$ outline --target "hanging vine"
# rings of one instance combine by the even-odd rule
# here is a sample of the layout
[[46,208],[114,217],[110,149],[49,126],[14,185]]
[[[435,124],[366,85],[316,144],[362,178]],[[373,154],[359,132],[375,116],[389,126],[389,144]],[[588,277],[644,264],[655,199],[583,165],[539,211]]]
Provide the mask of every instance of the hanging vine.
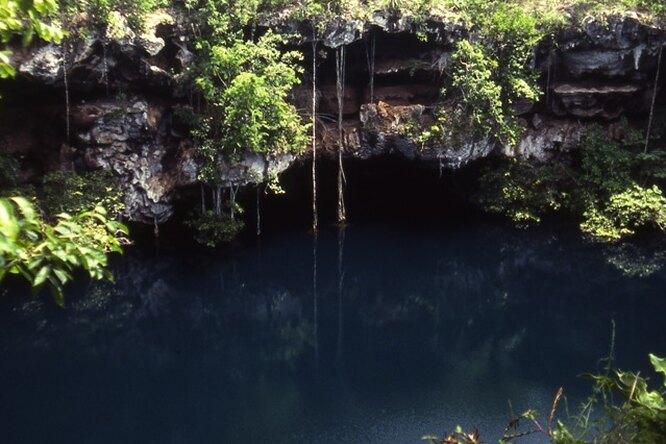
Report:
[[312,226],[313,232],[316,232],[318,228],[317,193],[316,164],[316,153],[317,149],[316,142],[316,138],[317,134],[316,129],[316,91],[317,69],[316,63],[317,55],[317,42],[316,29],[313,25],[312,46],[312,107],[311,111],[312,125],[312,209],[313,217]]
[[647,153],[648,149],[651,130],[652,125],[653,121],[654,111],[658,89],[662,56],[664,44],[662,44],[659,51],[657,63],[657,67],[655,77],[653,93],[652,97],[649,117],[648,121],[648,125],[646,133],[644,153]]
[[338,133],[339,138],[338,149],[338,174],[337,183],[338,189],[337,212],[337,222],[343,225],[346,221],[346,213],[344,197],[345,178],[342,159],[344,147],[343,114],[344,103],[345,85],[346,62],[345,45],[338,47],[336,54],[336,87],[338,110]]
[[65,106],[66,110],[65,114],[66,124],[66,142],[69,143],[70,141],[70,98],[68,77],[67,58],[67,39],[63,39],[62,50],[62,60],[63,78],[65,94]]
[[376,35],[373,31],[370,35],[370,42],[365,42],[366,57],[369,76],[370,104],[374,103],[374,86],[375,70],[376,48]]

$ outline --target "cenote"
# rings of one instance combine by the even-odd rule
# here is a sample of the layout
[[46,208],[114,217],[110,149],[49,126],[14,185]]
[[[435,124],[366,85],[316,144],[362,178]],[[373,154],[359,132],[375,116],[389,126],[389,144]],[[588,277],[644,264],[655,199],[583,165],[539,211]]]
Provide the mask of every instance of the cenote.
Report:
[[[661,324],[666,307],[666,272],[661,269],[654,242],[610,246],[587,242],[574,230],[556,224],[529,230],[510,228],[497,221],[481,218],[456,203],[455,192],[440,205],[418,189],[430,181],[452,191],[466,183],[464,177],[439,178],[435,170],[392,171],[389,164],[380,169],[408,184],[387,189],[387,178],[370,177],[350,166],[350,194],[356,184],[364,190],[348,201],[352,224],[343,230],[324,225],[316,239],[307,230],[307,200],[295,193],[265,202],[265,226],[289,210],[291,223],[273,224],[259,240],[247,233],[236,242],[214,250],[195,247],[166,230],[163,239],[139,241],[114,261],[115,284],[78,280],[68,287],[66,308],[60,309],[45,295],[33,299],[12,291],[1,303],[0,376],[2,442],[15,443],[367,443],[418,443],[424,434],[442,434],[458,425],[479,428],[486,443],[499,440],[510,416],[510,409],[548,411],[558,387],[564,387],[571,411],[589,393],[590,383],[577,375],[599,369],[599,360],[609,355],[613,332],[616,363],[619,368],[649,369],[648,352],[666,355],[666,334]],[[285,188],[299,182],[302,172],[294,171],[285,177]],[[388,192],[373,199],[379,188]],[[541,442],[535,436],[523,442]]]

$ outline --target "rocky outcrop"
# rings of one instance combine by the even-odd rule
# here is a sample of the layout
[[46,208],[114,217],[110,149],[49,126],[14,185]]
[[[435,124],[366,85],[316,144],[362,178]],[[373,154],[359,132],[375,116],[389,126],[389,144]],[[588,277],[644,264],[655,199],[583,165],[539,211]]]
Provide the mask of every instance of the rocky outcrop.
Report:
[[[320,145],[324,155],[334,152],[340,143],[334,117],[337,113],[332,50],[344,44],[348,47],[348,82],[345,95],[343,131],[345,156],[363,159],[388,153],[435,163],[447,168],[458,168],[492,153],[544,162],[576,149],[588,125],[603,121],[612,126],[620,116],[644,116],[651,101],[659,47],[666,43],[666,31],[641,24],[635,18],[616,18],[607,23],[589,21],[560,33],[554,45],[535,48],[534,66],[543,76],[544,96],[540,103],[527,102],[514,105],[525,126],[524,136],[515,147],[502,146],[491,139],[454,144],[433,140],[422,141],[411,129],[428,128],[455,42],[467,35],[462,23],[433,20],[418,24],[411,18],[378,12],[367,22],[354,21],[333,23],[318,36],[322,44],[318,105],[323,120]],[[69,141],[64,131],[43,137],[53,141],[44,145],[44,152],[60,147],[60,158],[85,168],[112,170],[126,193],[127,216],[132,220],[151,223],[165,221],[173,214],[173,201],[179,190],[196,183],[198,167],[192,146],[176,114],[189,106],[185,86],[177,79],[194,60],[186,18],[173,13],[150,16],[146,32],[138,36],[120,22],[105,33],[92,33],[84,39],[69,38],[63,45],[43,45],[14,49],[14,59],[21,81],[34,88],[36,95],[24,97],[38,108],[48,109],[51,116],[59,114],[59,128],[69,128]],[[258,155],[248,155],[235,164],[221,164],[221,181],[232,187],[261,182],[287,169],[298,157],[290,156],[268,159]],[[307,24],[274,16],[263,23],[282,32],[297,33],[296,45],[306,43],[313,35]],[[372,102],[366,63],[367,38],[370,32],[378,41]],[[311,95],[306,81],[294,94],[297,107],[308,110]],[[21,143],[14,127],[0,127],[0,139]],[[64,89],[70,94],[71,109],[63,113]],[[418,30],[432,36],[426,43],[413,34]],[[50,153],[46,170],[58,163]],[[38,141],[32,140],[29,150],[37,150]],[[3,105],[11,113],[11,99]],[[52,102],[44,102],[43,91]]]
[[471,137],[464,143],[457,145],[435,141],[419,141],[416,135],[409,132],[422,128],[427,128],[432,122],[432,118],[426,114],[426,107],[422,105],[393,106],[381,101],[377,104],[369,104],[362,107],[360,114],[361,129],[356,136],[348,137],[346,141],[346,146],[350,155],[361,158],[366,158],[386,154],[399,154],[408,159],[418,159],[426,161],[438,162],[441,166],[455,169],[460,168],[472,161],[485,157],[493,150],[494,146],[491,140],[475,140]]
[[72,110],[72,120],[78,129],[76,136],[78,148],[83,154],[86,166],[92,169],[103,169],[111,171],[119,180],[125,193],[126,212],[133,220],[147,222],[166,220],[171,214],[170,195],[176,186],[188,183],[188,178],[181,173],[186,169],[181,167],[179,158],[174,165],[166,164],[165,159],[168,152],[182,152],[184,143],[174,139],[170,135],[164,109],[137,98],[133,100],[124,101],[100,102],[75,106]]
[[659,49],[666,43],[666,31],[641,24],[637,19],[626,17],[615,17],[604,23],[597,21],[589,21],[576,28],[568,28],[557,38],[557,51],[551,51],[543,58],[541,70],[551,78],[550,89],[552,95],[551,110],[555,115],[588,118],[615,119],[624,113],[643,113],[649,107]]
[[560,155],[577,149],[580,141],[586,132],[587,126],[581,122],[554,118],[535,114],[530,123],[530,127],[526,130],[518,144],[514,147],[502,146],[502,152],[505,156],[510,157],[535,160],[541,162],[547,162]]
[[[135,98],[131,100],[98,102],[78,105],[72,108],[71,121],[77,129],[76,135],[78,150],[82,153],[86,166],[91,169],[104,169],[112,172],[118,178],[125,195],[126,216],[137,222],[158,223],[166,221],[173,213],[172,199],[176,189],[196,183],[198,170],[191,143],[173,132],[172,116],[168,107],[151,104],[144,98]],[[269,159],[255,155],[246,157],[231,165],[223,165],[220,180],[232,187],[264,182],[267,178],[280,173],[286,169],[295,158],[291,154]]]

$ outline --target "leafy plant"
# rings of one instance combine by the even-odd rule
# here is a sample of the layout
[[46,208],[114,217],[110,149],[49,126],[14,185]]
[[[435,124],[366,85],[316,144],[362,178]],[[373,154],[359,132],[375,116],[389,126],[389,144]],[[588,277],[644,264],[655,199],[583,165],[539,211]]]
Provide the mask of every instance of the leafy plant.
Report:
[[223,242],[230,242],[241,231],[244,226],[242,221],[234,219],[227,215],[219,215],[212,211],[208,211],[194,219],[190,220],[187,224],[195,230],[195,240],[201,244],[212,248]]
[[[560,421],[554,435],[554,442],[558,444],[580,444],[595,443],[610,444],[617,443],[650,444],[666,442],[666,360],[650,353],[649,358],[655,372],[663,375],[662,384],[651,390],[647,380],[638,373],[607,369],[607,373],[587,376],[594,382],[593,393],[583,405],[579,414],[572,425],[567,425]],[[597,421],[589,421],[591,410],[598,407],[602,409],[604,417]],[[613,394],[621,394],[623,402],[614,401]]]
[[472,22],[470,33],[479,37],[458,41],[452,58],[454,65],[451,74],[453,85],[461,91],[464,110],[460,115],[467,119],[467,126],[477,131],[481,137],[493,136],[506,146],[515,144],[520,134],[520,128],[513,108],[521,100],[536,100],[540,94],[536,75],[529,65],[534,45],[542,38],[542,34],[537,28],[537,22],[535,18],[523,12],[521,8],[502,2],[474,2],[467,2]]
[[635,234],[638,229],[653,226],[666,232],[666,199],[659,188],[655,186],[644,188],[636,184],[634,184],[624,191],[612,195],[601,209],[595,206],[590,207],[584,214],[585,219],[581,226],[582,231],[595,237],[612,240],[620,239],[625,236]]
[[161,7],[168,6],[171,2],[166,0],[59,0],[60,8],[71,21],[75,32],[80,32],[82,29],[76,29],[78,17],[85,16],[89,22],[88,25],[101,25],[122,28],[126,26],[133,31],[141,31],[144,27],[146,15]]
[[[521,226],[539,223],[544,215],[550,212],[566,210],[580,217],[581,232],[600,240],[613,241],[632,235],[645,228],[666,229],[666,199],[656,183],[660,177],[660,167],[664,157],[659,152],[647,153],[632,151],[631,138],[626,139],[624,145],[612,140],[598,127],[592,127],[581,141],[580,164],[571,166],[564,162],[556,161],[543,165],[517,161],[506,163],[497,168],[489,169],[481,178],[477,202],[488,211],[507,216]],[[648,185],[639,185],[637,180],[651,179],[653,183]]]
[[615,193],[625,190],[632,183],[631,172],[633,161],[633,157],[630,151],[608,137],[600,127],[595,126],[590,129],[580,143],[581,151],[581,167],[582,173],[581,178],[584,186],[591,199],[603,200]]
[[65,213],[58,214],[56,223],[52,225],[43,221],[34,205],[24,198],[14,197],[12,198],[0,198],[0,284],[8,273],[23,276],[37,292],[45,285],[49,288],[57,304],[64,305],[63,286],[73,278],[72,273],[78,268],[85,270],[91,278],[112,280],[112,276],[108,269],[107,252],[121,252],[121,237],[128,234],[127,228],[120,223],[107,219],[105,208],[99,207],[73,216]]
[[518,225],[523,227],[539,223],[545,215],[569,207],[571,203],[571,192],[575,179],[572,171],[565,163],[559,162],[533,165],[525,162],[511,160],[500,165],[488,168],[481,178],[481,189],[476,198],[477,202],[487,211],[506,216]]

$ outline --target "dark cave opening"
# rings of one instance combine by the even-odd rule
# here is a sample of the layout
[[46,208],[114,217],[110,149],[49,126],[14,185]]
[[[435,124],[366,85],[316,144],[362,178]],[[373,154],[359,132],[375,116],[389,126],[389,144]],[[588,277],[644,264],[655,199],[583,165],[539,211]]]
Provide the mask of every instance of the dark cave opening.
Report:
[[[365,160],[345,158],[344,165],[347,182],[345,197],[349,225],[371,224],[389,221],[393,224],[418,227],[462,224],[484,217],[472,201],[484,162],[479,162],[456,171],[444,169],[440,170],[437,164],[406,159],[400,156],[388,155]],[[262,232],[278,231],[290,228],[308,230],[312,223],[312,196],[311,161],[305,160],[293,165],[281,175],[280,182],[285,194],[277,194],[260,188],[260,204]],[[333,226],[335,222],[337,191],[337,161],[325,158],[317,162],[319,227]],[[245,233],[251,235],[255,234],[257,189],[254,185],[243,188],[238,195],[238,202],[245,211],[243,217],[246,223]],[[199,206],[200,192],[198,186],[182,192],[178,204],[174,227],[169,230],[182,230],[181,223]]]
[[[489,160],[479,161],[458,170],[439,169],[437,163],[410,160],[398,155],[386,155],[369,159],[344,159],[344,166],[347,183],[345,194],[348,222],[350,226],[383,224],[410,229],[433,229],[466,225],[472,222],[477,223],[490,217],[472,203],[478,184],[478,179]],[[261,231],[263,236],[288,230],[309,231],[312,225],[312,195],[311,162],[307,159],[295,163],[279,177],[284,194],[276,194],[260,186]],[[335,225],[337,193],[337,159],[323,158],[317,162],[319,226],[322,230]],[[160,228],[160,238],[191,244],[191,236],[183,234],[191,230],[184,224],[198,210],[200,203],[200,187],[196,185],[181,190],[175,202],[175,216]],[[256,237],[257,186],[241,187],[237,196],[238,202],[244,211],[245,228],[239,238],[248,240]],[[133,236],[150,239],[153,235],[153,226],[133,223]]]

